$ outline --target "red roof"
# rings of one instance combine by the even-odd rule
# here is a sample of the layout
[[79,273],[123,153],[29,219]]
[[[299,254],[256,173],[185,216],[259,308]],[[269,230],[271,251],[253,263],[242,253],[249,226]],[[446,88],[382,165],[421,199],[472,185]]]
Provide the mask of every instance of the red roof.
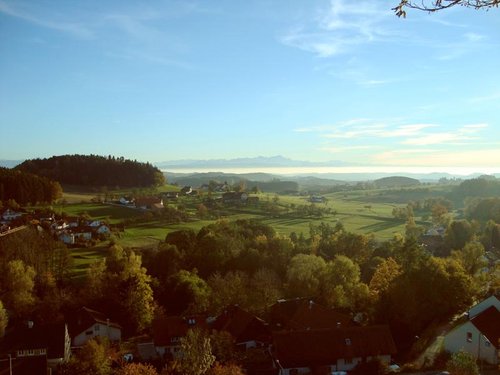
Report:
[[281,300],[270,307],[271,323],[280,328],[294,330],[321,329],[336,328],[339,326],[349,326],[353,325],[350,317],[318,304],[313,301],[306,298],[299,298],[290,300]]
[[122,328],[119,324],[115,322],[110,320],[106,315],[100,312],[90,309],[86,307],[82,307],[75,315],[77,315],[72,319],[74,324],[70,324],[69,329],[70,327],[71,336],[75,336],[86,330],[90,327],[97,323],[111,326],[112,327],[121,329]]
[[162,199],[157,197],[139,197],[135,199],[135,203],[136,207],[151,206],[155,204],[160,204],[162,203]]
[[261,319],[249,313],[238,306],[234,305],[226,308],[217,318],[214,324],[214,329],[228,332],[233,336],[237,343],[250,341],[271,342],[271,333],[267,324]]
[[165,346],[176,345],[180,339],[186,335],[189,329],[198,328],[204,329],[208,328],[207,317],[203,315],[194,315],[186,317],[177,316],[165,317],[158,319],[153,322],[153,338],[155,346]]
[[498,348],[500,340],[500,313],[498,309],[494,306],[490,306],[490,307],[470,320],[482,334],[489,340],[491,344]]
[[340,359],[348,359],[360,357],[365,358],[370,356],[389,355],[396,353],[396,348],[390,331],[387,326],[373,326],[369,327],[347,327],[335,329],[282,332],[273,333],[274,338],[275,356],[283,367],[287,368],[300,367],[322,366],[335,364]]

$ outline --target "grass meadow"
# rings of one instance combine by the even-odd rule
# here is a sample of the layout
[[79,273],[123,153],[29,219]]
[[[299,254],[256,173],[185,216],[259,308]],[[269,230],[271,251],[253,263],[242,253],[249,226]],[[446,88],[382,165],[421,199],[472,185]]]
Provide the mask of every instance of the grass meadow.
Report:
[[[116,241],[124,247],[135,248],[156,247],[160,241],[163,241],[169,232],[182,229],[192,229],[196,231],[218,219],[236,220],[241,219],[254,219],[271,226],[281,235],[286,236],[293,232],[308,236],[310,224],[318,225],[323,221],[332,225],[341,222],[348,231],[365,234],[371,234],[379,241],[387,240],[404,231],[405,222],[394,218],[392,214],[393,207],[404,207],[410,199],[423,199],[424,195],[428,197],[430,193],[417,190],[358,190],[325,194],[326,202],[314,204],[325,210],[321,217],[300,215],[296,209],[300,206],[309,206],[308,196],[267,194],[263,193],[259,194],[260,205],[224,207],[218,211],[218,218],[200,219],[196,214],[198,205],[202,202],[203,197],[185,197],[170,205],[174,206],[182,205],[189,218],[188,222],[170,223],[162,219],[135,209],[91,201],[95,193],[70,192],[63,195],[64,203],[52,206],[58,212],[64,212],[68,215],[75,216],[86,214],[95,219],[107,220],[112,224],[125,222],[125,231],[115,234]],[[72,249],[74,261],[74,277],[81,277],[92,262],[106,255],[106,243],[102,243],[94,247]],[[273,202],[279,209],[275,212],[270,212],[263,209]],[[161,191],[172,191],[178,187],[166,187]],[[423,224],[422,218],[416,217],[417,223]],[[438,189],[432,193],[439,194]]]

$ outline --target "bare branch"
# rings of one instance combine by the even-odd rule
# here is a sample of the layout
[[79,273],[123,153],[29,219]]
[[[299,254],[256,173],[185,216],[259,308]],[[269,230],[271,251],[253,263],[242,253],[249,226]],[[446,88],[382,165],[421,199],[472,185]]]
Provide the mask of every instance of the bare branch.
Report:
[[406,18],[406,12],[405,8],[417,9],[422,11],[433,12],[450,8],[457,5],[477,9],[487,9],[500,6],[500,0],[422,0],[418,3],[411,0],[400,0],[400,3],[392,9],[398,17]]

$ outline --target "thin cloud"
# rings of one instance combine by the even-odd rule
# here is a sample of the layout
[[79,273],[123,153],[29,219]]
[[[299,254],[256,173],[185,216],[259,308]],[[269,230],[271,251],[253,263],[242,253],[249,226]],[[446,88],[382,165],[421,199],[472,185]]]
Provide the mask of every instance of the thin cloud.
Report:
[[472,135],[478,133],[487,127],[487,124],[468,124],[470,125],[465,125],[455,131],[449,132],[439,132],[427,134],[419,137],[410,138],[401,143],[403,144],[421,146],[441,144],[448,144],[461,145],[469,143],[471,141],[480,139],[480,138]]
[[333,132],[327,134],[323,134],[323,137],[328,138],[346,138],[365,137],[388,138],[396,138],[413,137],[421,134],[424,129],[436,126],[432,124],[415,124],[397,125],[380,122],[376,123],[353,126],[349,129],[339,129]]
[[437,166],[444,167],[457,167],[457,160],[460,160],[460,167],[498,167],[500,158],[500,148],[489,148],[491,149],[471,150],[450,151],[444,150],[428,150],[427,152],[404,155],[401,153],[383,153],[372,156],[379,164],[384,165],[415,166],[426,166],[433,167]]
[[313,53],[319,57],[329,57],[344,53],[356,46],[386,39],[391,33],[383,27],[384,19],[393,15],[386,9],[378,8],[373,2],[359,1],[354,4],[343,0],[331,0],[328,10],[311,26],[294,28],[279,39],[283,44]]
[[496,91],[498,92],[494,92],[488,95],[483,96],[473,97],[468,100],[469,103],[477,104],[478,103],[483,103],[493,101],[498,101],[500,98],[500,91]]
[[379,148],[380,147],[369,145],[360,145],[356,146],[352,145],[351,146],[339,147],[323,147],[319,150],[331,153],[341,153],[360,150],[371,150]]
[[4,1],[0,0],[0,12],[13,17],[18,18],[33,24],[39,26],[57,31],[63,32],[82,39],[90,39],[95,36],[94,32],[88,27],[82,23],[68,22],[40,16],[33,13],[33,11],[21,8],[17,2],[15,6],[13,6]]

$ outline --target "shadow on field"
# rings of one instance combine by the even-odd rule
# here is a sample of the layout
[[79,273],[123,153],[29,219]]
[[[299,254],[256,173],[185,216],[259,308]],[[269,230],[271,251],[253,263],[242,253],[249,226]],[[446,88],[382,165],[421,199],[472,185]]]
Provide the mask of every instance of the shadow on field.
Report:
[[399,222],[385,220],[387,221],[384,221],[368,225],[360,228],[361,229],[374,232],[386,230],[392,228],[398,227],[401,223]]

